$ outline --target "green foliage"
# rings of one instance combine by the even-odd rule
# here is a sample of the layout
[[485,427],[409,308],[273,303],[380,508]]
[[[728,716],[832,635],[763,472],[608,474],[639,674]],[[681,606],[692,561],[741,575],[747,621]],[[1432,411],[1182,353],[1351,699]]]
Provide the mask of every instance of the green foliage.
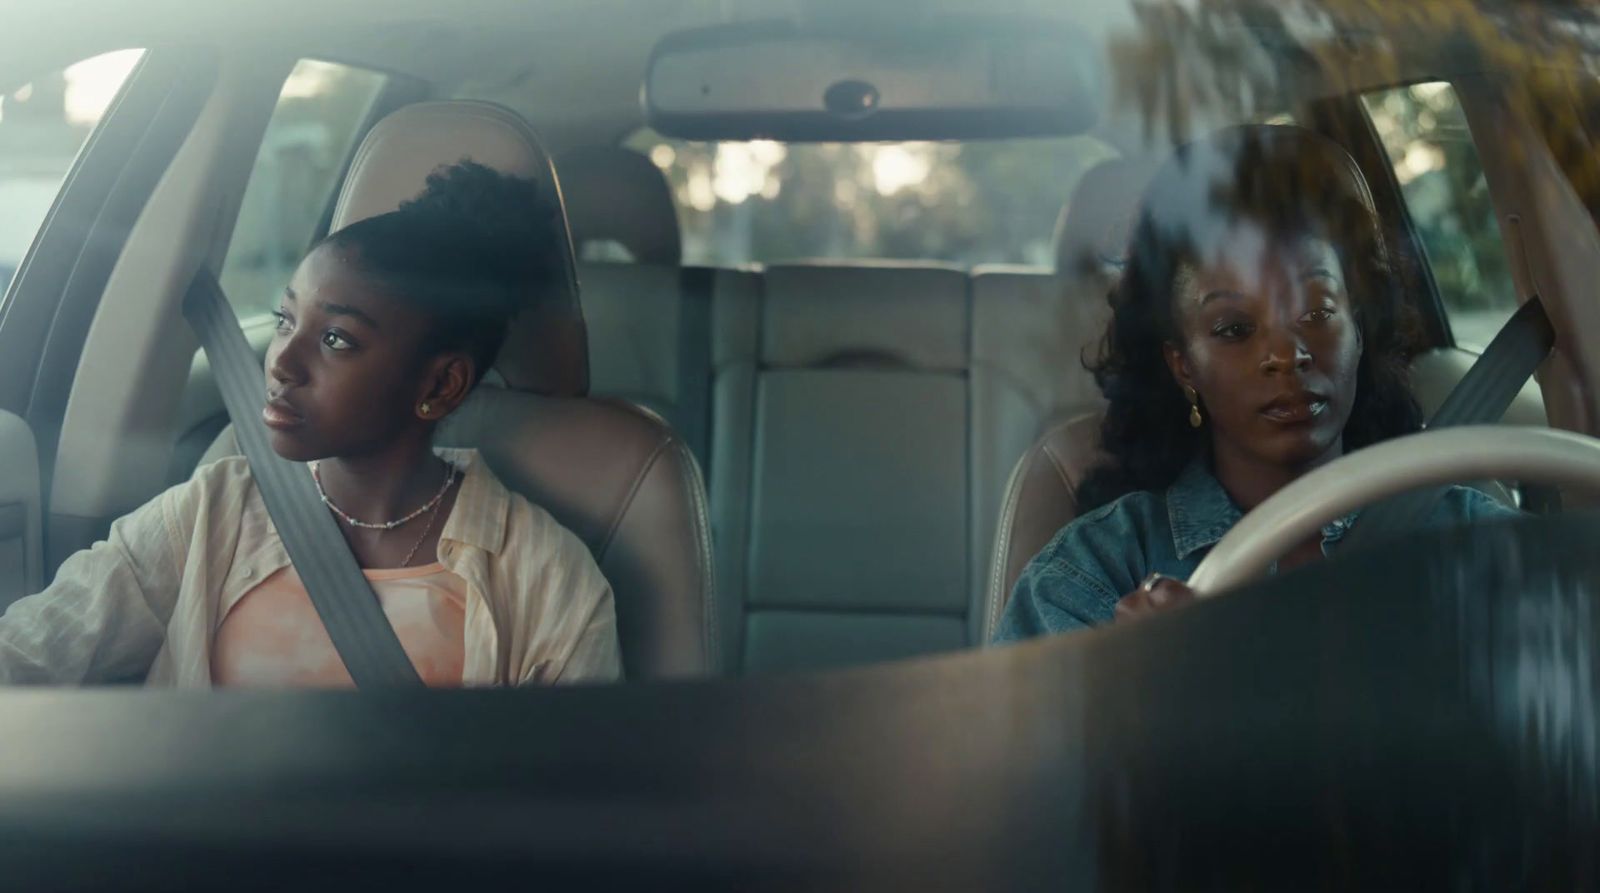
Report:
[[1516,306],[1516,295],[1503,242],[1481,162],[1455,92],[1444,84],[1422,84],[1369,94],[1365,101],[1379,134],[1394,163],[1403,194],[1425,250],[1440,292],[1452,311],[1510,310]]

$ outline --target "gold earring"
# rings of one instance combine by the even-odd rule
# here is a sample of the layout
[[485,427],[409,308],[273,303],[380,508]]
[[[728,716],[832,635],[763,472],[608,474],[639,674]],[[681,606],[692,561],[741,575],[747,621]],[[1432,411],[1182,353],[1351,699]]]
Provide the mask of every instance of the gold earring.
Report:
[[1198,396],[1195,390],[1191,387],[1185,386],[1184,389],[1185,394],[1191,405],[1190,412],[1188,418],[1189,423],[1192,428],[1201,428],[1203,421],[1198,403]]
[[431,413],[431,406],[430,402],[425,401],[420,404],[418,409],[420,416],[426,419]]

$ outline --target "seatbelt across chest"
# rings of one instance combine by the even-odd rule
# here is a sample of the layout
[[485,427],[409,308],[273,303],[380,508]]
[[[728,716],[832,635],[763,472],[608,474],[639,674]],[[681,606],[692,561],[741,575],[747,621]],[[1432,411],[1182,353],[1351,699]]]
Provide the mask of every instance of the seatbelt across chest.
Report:
[[272,450],[261,414],[265,401],[264,375],[218,283],[207,269],[199,271],[186,294],[182,312],[199,339],[257,487],[278,534],[338,654],[359,688],[418,687],[423,684],[337,525],[317,495],[307,467],[284,459]]
[[[1537,294],[1521,305],[1448,395],[1427,425],[1430,430],[1461,425],[1498,423],[1526,382],[1532,377],[1554,347],[1555,331]],[[1352,549],[1396,535],[1420,524],[1448,488],[1429,488],[1386,499],[1363,512],[1357,519],[1341,549]]]

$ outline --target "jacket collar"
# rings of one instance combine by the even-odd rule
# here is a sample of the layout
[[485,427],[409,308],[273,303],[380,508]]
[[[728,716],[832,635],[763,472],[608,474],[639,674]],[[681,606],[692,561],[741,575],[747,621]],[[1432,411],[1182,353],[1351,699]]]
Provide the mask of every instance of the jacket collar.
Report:
[[[1196,552],[1214,545],[1242,518],[1243,513],[1211,472],[1205,459],[1197,459],[1190,462],[1166,491],[1166,500],[1174,548],[1179,559],[1187,559]],[[1323,546],[1331,547],[1342,540],[1358,516],[1359,512],[1353,512],[1322,527]]]
[[436,453],[465,473],[455,505],[441,533],[441,538],[477,548],[492,554],[498,554],[504,547],[510,503],[510,493],[492,473],[475,449],[438,449]]

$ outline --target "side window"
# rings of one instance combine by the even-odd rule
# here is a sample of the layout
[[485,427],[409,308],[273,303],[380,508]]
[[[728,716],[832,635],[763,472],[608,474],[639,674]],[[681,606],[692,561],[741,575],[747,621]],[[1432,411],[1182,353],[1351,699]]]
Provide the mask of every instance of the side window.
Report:
[[250,177],[220,277],[224,289],[242,319],[270,313],[304,252],[315,238],[333,199],[346,163],[387,80],[385,75],[357,68],[314,60],[301,60],[287,78],[267,128]]
[[1481,351],[1515,310],[1517,299],[1505,246],[1494,211],[1481,162],[1455,91],[1447,82],[1431,82],[1367,94],[1362,98],[1394,167],[1407,209],[1416,227],[1442,299],[1454,337],[1460,346]]
[[129,49],[100,55],[47,74],[0,97],[0,293],[6,288],[45,219],[74,160],[142,56],[143,50]]

